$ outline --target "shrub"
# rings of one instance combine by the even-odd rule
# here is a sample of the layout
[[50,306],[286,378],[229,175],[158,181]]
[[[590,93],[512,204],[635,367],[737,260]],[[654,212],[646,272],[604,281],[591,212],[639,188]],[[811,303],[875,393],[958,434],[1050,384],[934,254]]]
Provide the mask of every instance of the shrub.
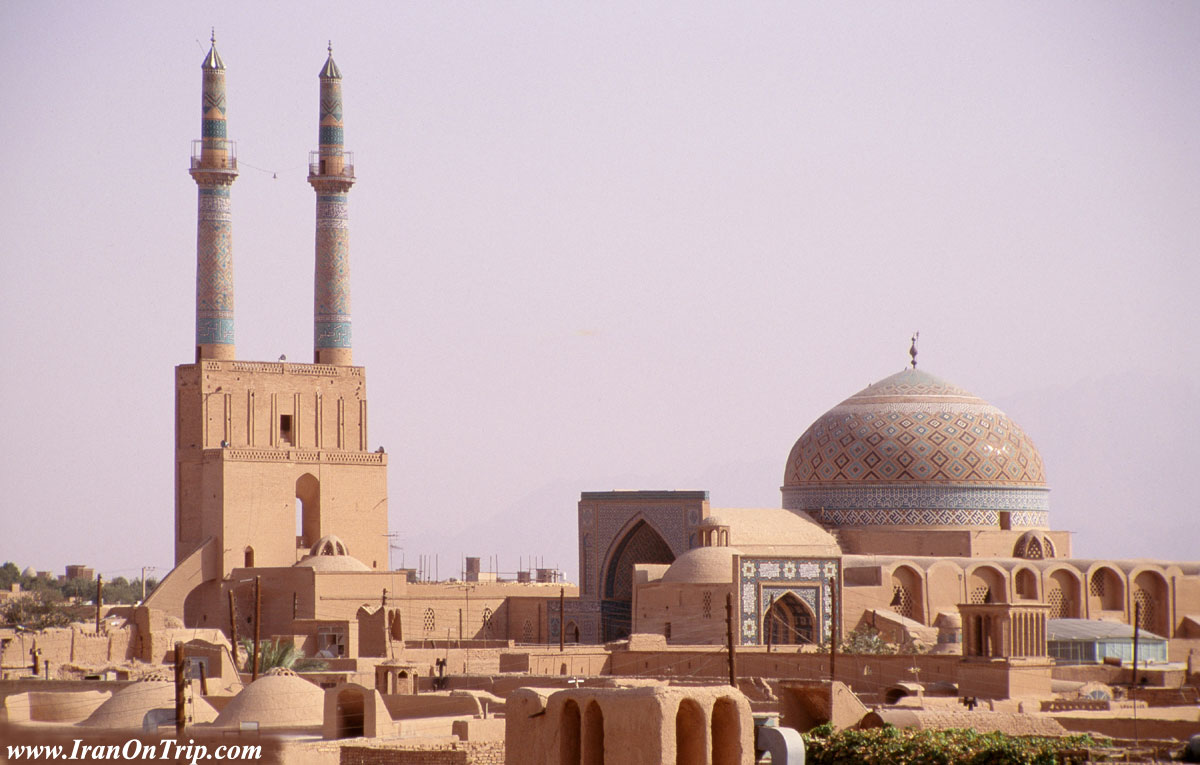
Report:
[[1097,743],[1087,736],[1074,736],[1059,738],[1015,737],[996,732],[982,734],[970,729],[924,730],[900,729],[890,726],[866,730],[847,730],[831,734],[829,726],[822,726],[805,734],[807,755],[806,762],[810,765],[1082,765],[1086,761],[1079,751]]

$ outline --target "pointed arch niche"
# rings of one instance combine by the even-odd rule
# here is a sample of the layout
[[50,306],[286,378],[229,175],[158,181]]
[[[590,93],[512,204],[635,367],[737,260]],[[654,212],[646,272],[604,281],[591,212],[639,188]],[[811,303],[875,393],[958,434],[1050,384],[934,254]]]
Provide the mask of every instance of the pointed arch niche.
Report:
[[816,619],[810,608],[792,592],[787,592],[773,601],[764,616],[763,634],[771,645],[809,644],[814,642]]
[[669,564],[674,562],[675,557],[670,547],[659,533],[644,520],[645,519],[640,519],[631,526],[614,547],[604,577],[604,597],[611,600],[632,601],[633,568],[634,564]]
[[295,488],[296,504],[296,523],[297,547],[306,549],[312,546],[321,537],[320,530],[320,481],[310,473],[305,473],[296,482]]

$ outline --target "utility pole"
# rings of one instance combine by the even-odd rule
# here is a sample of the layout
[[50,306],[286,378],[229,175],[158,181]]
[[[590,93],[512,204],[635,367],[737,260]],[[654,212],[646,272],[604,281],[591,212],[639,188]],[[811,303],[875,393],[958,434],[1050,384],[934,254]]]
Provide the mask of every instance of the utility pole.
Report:
[[734,630],[733,597],[732,593],[727,593],[726,600],[727,622],[728,670],[729,668],[729,684],[736,688],[736,659],[734,639]]
[[232,655],[235,671],[237,671],[238,663],[238,648],[237,623],[234,596],[232,588],[228,592],[230,626],[231,624],[230,636],[232,647]]
[[146,599],[146,577],[147,571],[155,570],[155,566],[145,566],[141,568],[142,575],[141,578],[141,603],[144,603]]
[[261,626],[261,576],[255,576],[255,609],[253,650],[252,659],[252,682],[258,678],[260,646]]
[[565,651],[565,588],[560,587],[560,597],[559,601],[560,611],[560,642],[560,653]]
[[184,670],[184,646],[182,642],[176,642],[174,646],[175,660],[175,725],[177,738],[182,740],[185,724],[185,688],[186,680]]
[[96,604],[95,627],[95,631],[99,636],[100,630],[102,599],[102,575],[98,574],[96,582]]

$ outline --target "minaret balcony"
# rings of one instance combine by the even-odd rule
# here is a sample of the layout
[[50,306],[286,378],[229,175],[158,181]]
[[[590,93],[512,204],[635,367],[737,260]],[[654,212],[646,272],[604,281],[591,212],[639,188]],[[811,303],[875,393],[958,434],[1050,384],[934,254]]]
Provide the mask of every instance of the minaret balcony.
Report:
[[238,168],[236,142],[227,140],[208,140],[201,139],[191,141],[191,161],[190,168],[194,171],[224,171],[236,173]]
[[323,153],[319,151],[311,151],[309,155],[309,179],[337,179],[353,181],[355,177],[353,152],[342,151],[335,153]]

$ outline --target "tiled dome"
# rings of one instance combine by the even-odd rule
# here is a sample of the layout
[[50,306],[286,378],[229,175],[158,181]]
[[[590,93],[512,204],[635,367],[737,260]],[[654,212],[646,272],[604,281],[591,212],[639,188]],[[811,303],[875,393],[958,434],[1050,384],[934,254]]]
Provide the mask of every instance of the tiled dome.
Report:
[[[785,507],[810,511],[841,510],[1033,511],[1040,516],[1018,516],[1019,525],[1041,526],[1045,519],[1047,489],[1041,457],[1029,437],[1003,412],[973,394],[923,371],[907,369],[864,388],[820,417],[806,430],[793,447],[787,461],[783,487]],[[938,513],[922,519],[909,513],[903,525],[994,525],[995,519]],[[846,513],[834,525],[875,525],[889,523],[877,517],[846,523]],[[829,526],[831,515],[824,511],[818,519]]]

